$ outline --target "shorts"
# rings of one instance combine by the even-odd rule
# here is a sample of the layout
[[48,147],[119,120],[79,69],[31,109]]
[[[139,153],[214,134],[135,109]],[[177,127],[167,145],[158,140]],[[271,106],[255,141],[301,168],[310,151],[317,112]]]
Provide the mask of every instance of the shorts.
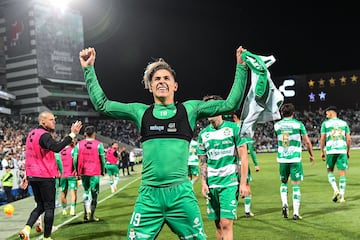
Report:
[[166,187],[140,186],[138,195],[128,229],[127,240],[136,239],[136,240],[149,239],[156,239],[160,232],[164,224],[167,224],[172,231],[181,239],[197,239],[201,240],[206,239],[202,218],[198,202],[196,198],[190,181],[187,181]]
[[81,175],[82,184],[85,192],[86,191],[91,191],[92,194],[98,194],[100,189],[100,177],[98,176],[87,176],[83,175],[82,177]]
[[218,220],[222,218],[231,219],[237,219],[237,214],[236,212],[238,204],[239,186],[235,185],[236,186],[231,186],[224,188],[210,188],[209,196],[211,199],[207,201],[207,212],[209,220]]
[[303,171],[302,162],[296,162],[292,163],[279,163],[279,167],[280,179],[282,182],[287,182],[289,178],[290,177],[292,181],[301,181],[304,179],[304,175]]
[[107,171],[107,174],[110,176],[118,176],[119,174],[119,168],[117,164],[106,164],[105,167]]
[[77,190],[77,180],[75,176],[70,177],[60,178],[60,183],[61,191],[70,190]]
[[334,169],[334,168],[336,164],[337,169],[340,170],[347,170],[348,168],[348,161],[347,154],[327,154],[326,157],[326,167],[329,169]]

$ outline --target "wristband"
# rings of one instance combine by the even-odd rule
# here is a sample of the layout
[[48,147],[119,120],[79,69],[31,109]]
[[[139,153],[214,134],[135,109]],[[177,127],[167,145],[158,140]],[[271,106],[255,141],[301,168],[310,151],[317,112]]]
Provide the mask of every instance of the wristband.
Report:
[[76,134],[72,132],[68,135],[73,139],[76,137]]

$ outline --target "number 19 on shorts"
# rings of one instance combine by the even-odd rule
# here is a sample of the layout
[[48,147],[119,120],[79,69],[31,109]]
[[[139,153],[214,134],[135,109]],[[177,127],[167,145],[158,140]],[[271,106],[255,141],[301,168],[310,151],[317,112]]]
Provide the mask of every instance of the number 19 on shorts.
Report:
[[132,215],[130,223],[131,224],[134,226],[138,226],[140,225],[141,215],[140,213],[135,213],[135,211]]

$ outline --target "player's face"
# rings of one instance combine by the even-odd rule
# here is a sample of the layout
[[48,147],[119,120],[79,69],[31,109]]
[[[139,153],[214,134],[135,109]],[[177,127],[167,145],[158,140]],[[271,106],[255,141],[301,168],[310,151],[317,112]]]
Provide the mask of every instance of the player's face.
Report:
[[216,116],[210,117],[208,117],[208,120],[210,123],[211,124],[215,127],[219,126],[222,122],[222,116],[220,115]]
[[159,69],[161,70],[156,71],[153,76],[151,80],[150,87],[150,92],[152,92],[155,98],[160,99],[169,99],[173,100],[174,94],[177,90],[178,86],[173,76],[168,70],[164,69]]

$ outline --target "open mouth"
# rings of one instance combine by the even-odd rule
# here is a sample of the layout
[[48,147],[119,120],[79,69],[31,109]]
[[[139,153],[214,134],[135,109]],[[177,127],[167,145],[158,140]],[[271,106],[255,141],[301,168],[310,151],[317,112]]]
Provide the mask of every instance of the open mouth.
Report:
[[168,87],[166,86],[158,86],[157,89],[159,91],[168,91]]

